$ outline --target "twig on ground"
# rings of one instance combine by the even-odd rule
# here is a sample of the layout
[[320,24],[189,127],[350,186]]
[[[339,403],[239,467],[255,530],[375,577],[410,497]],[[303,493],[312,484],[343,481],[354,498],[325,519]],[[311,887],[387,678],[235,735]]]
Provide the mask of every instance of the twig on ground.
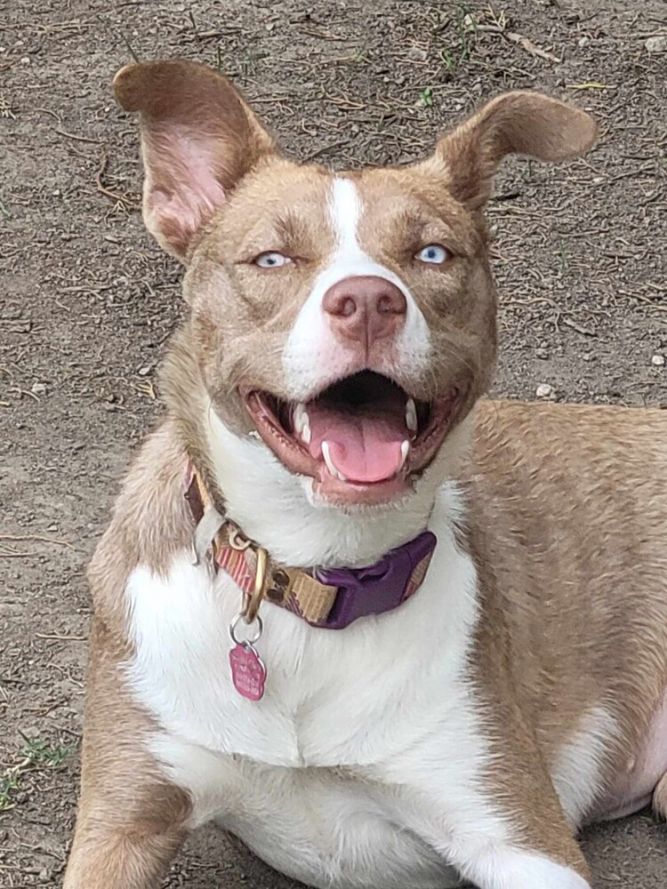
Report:
[[49,537],[45,535],[20,535],[0,534],[0,541],[9,541],[13,542],[22,541],[36,541],[65,546],[71,549],[76,549],[73,545],[63,539]]
[[95,144],[102,144],[102,140],[95,139],[70,133],[64,130],[59,129],[54,127],[53,131],[62,136],[66,138],[78,141]]

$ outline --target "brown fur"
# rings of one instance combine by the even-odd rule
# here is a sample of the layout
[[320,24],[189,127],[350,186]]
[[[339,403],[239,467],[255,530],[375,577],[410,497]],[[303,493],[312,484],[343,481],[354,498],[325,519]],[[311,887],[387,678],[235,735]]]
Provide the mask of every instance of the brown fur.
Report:
[[[82,757],[82,789],[75,836],[64,885],[78,889],[146,889],[157,886],[185,836],[184,826],[190,813],[190,802],[186,793],[167,782],[146,747],[145,742],[154,726],[145,713],[136,707],[123,685],[119,665],[130,656],[128,644],[117,631],[110,630],[98,613],[91,629],[91,658],[87,686],[86,724]],[[96,589],[106,598],[118,594],[118,587],[107,582]]]
[[[123,592],[129,574],[139,563],[164,572],[173,554],[189,545],[193,528],[181,493],[186,455],[193,457],[217,500],[225,494],[216,488],[202,423],[210,403],[232,430],[246,434],[252,427],[238,392],[245,382],[281,395],[285,385],[280,355],[315,274],[332,248],[332,232],[322,211],[332,174],[320,167],[300,167],[280,157],[272,140],[228,80],[186,61],[129,66],[117,74],[115,89],[124,108],[141,112],[146,179],[144,209],[147,227],[188,266],[184,289],[192,315],[172,345],[163,375],[170,417],[147,442],[130,474],[89,572],[95,605],[79,817],[65,889],[148,889],[156,884],[180,842],[190,809],[188,797],[165,780],[143,744],[152,720],[133,703],[123,684],[121,664],[130,656]],[[587,873],[546,771],[589,708],[602,700],[619,722],[622,734],[605,762],[609,782],[640,742],[667,681],[667,482],[666,419],[661,413],[485,402],[477,410],[473,454],[464,474],[469,523],[461,534],[478,567],[482,608],[471,669],[489,708],[498,757],[488,778],[500,801],[521,826],[525,845]],[[398,381],[420,398],[435,399],[454,381],[465,394],[460,420],[490,383],[496,354],[495,291],[489,270],[482,208],[498,161],[515,150],[547,160],[579,154],[592,143],[596,129],[586,114],[535,94],[515,93],[500,97],[439,142],[433,158],[409,168],[353,173],[367,210],[358,236],[366,250],[405,279],[433,331],[436,357],[428,375]],[[443,242],[454,255],[445,272],[417,267],[412,258],[420,243]],[[180,154],[182,135],[208,163],[188,189],[188,168]],[[267,250],[283,250],[295,260],[268,276],[252,260]],[[655,794],[664,810],[664,779]]]
[[[667,452],[664,446],[667,416],[661,411],[522,404],[503,402],[480,405],[474,455],[467,479],[468,537],[479,573],[483,603],[473,667],[493,711],[497,745],[504,754],[496,760],[493,776],[509,812],[522,812],[530,819],[524,826],[527,841],[541,849],[546,826],[554,823],[553,793],[545,771],[591,707],[602,703],[618,722],[621,732],[604,765],[609,787],[638,748],[667,685]],[[536,774],[542,774],[543,790],[536,794]],[[557,832],[549,828],[549,844]]]
[[192,523],[183,498],[185,455],[173,422],[168,420],[149,438],[128,475],[110,525],[96,551],[88,573],[94,601],[95,615],[90,636],[91,657],[87,681],[81,798],[75,836],[64,886],[91,889],[142,889],[156,885],[182,841],[191,803],[185,793],[167,782],[145,747],[145,738],[155,727],[149,716],[136,706],[123,684],[120,666],[133,652],[126,634],[127,619],[122,594],[129,574],[137,564],[146,564],[158,572],[166,569],[170,556],[189,544]]

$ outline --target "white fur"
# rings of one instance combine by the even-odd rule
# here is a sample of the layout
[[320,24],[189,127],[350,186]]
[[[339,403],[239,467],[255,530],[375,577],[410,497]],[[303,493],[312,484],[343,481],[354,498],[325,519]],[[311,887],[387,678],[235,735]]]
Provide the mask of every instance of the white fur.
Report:
[[[332,333],[322,306],[325,294],[337,282],[353,276],[375,276],[383,278],[397,286],[405,296],[407,303],[406,320],[396,342],[398,360],[408,371],[417,375],[427,366],[430,352],[430,337],[427,323],[412,294],[400,277],[384,265],[374,260],[361,246],[358,239],[358,226],[363,210],[361,199],[356,185],[349,179],[337,178],[333,180],[329,208],[330,221],[335,237],[336,248],[327,265],[315,280],[309,296],[301,309],[288,338],[283,355],[283,365],[289,398],[298,401],[307,399],[323,384],[334,378],[345,376],[352,369],[355,356]],[[373,369],[391,372],[391,367]]]
[[346,512],[312,500],[311,480],[291,473],[263,442],[229,432],[212,408],[208,412],[208,438],[215,471],[225,498],[228,514],[252,539],[261,541],[277,560],[295,566],[361,566],[373,563],[389,550],[413,538],[426,527],[432,509],[434,490],[443,476],[451,476],[470,435],[472,416],[462,423],[449,435],[436,460],[415,483],[414,491],[395,504]]
[[266,602],[263,607],[264,634],[257,646],[269,670],[265,698],[257,704],[241,698],[232,687],[228,663],[228,624],[240,605],[240,594],[226,574],[210,575],[205,565],[193,566],[186,552],[176,558],[165,578],[140,567],[130,577],[126,592],[131,614],[130,630],[137,654],[125,669],[132,692],[164,728],[150,743],[172,779],[193,793],[193,825],[214,817],[241,836],[266,860],[298,879],[320,886],[443,886],[448,872],[424,837],[428,832],[420,798],[425,794],[439,802],[432,822],[442,834],[476,831],[499,843],[507,842],[510,830],[483,790],[480,779],[490,756],[465,666],[477,611],[475,570],[471,559],[456,546],[453,519],[461,510],[455,488],[446,485],[437,501],[430,524],[439,540],[427,578],[419,594],[393,613],[357,622],[344,631],[315,630],[295,616]]
[[618,726],[615,719],[608,710],[600,706],[595,706],[584,715],[578,728],[571,739],[561,749],[552,770],[552,780],[566,815],[573,827],[579,826],[596,801],[602,789],[602,774],[606,755],[618,735]]
[[[172,781],[189,791],[193,800],[192,827],[213,819],[242,838],[255,852],[279,870],[310,885],[340,889],[444,889],[458,884],[450,863],[484,889],[585,889],[586,883],[568,869],[516,848],[513,823],[497,809],[484,780],[491,758],[482,712],[466,669],[478,609],[475,564],[456,544],[456,528],[466,517],[455,485],[444,484],[432,505],[438,476],[447,474],[468,433],[464,425],[449,438],[437,461],[400,507],[385,507],[351,515],[309,504],[300,480],[288,472],[262,443],[231,434],[209,410],[209,441],[216,471],[231,514],[253,538],[261,540],[276,558],[291,564],[366,565],[429,525],[439,540],[426,581],[417,595],[395,612],[357,622],[343,631],[315,630],[294,615],[265,602],[262,608],[265,629],[257,647],[269,671],[263,701],[248,702],[234,691],[229,670],[229,623],[241,604],[240,592],[222,571],[213,576],[205,565],[194,566],[186,552],[175,558],[166,575],[159,576],[140,566],[131,575],[126,590],[135,655],[125,668],[131,691],[162,728],[146,741]],[[556,780],[572,818],[588,803],[572,789],[580,775],[594,785],[594,758],[586,739],[605,730],[600,713],[563,754]]]
[[[266,695],[259,705],[239,697],[233,689],[227,662],[230,641],[227,629],[241,602],[241,594],[224,571],[212,576],[204,565],[194,566],[187,551],[175,559],[166,578],[139,567],[131,574],[126,591],[131,613],[131,632],[137,655],[128,669],[133,686],[143,701],[176,736],[218,752],[241,754],[270,765],[320,767],[374,763],[408,749],[429,724],[441,722],[443,710],[462,707],[457,720],[466,719],[466,689],[460,686],[469,636],[476,616],[475,573],[471,559],[456,548],[451,517],[459,509],[454,488],[444,488],[431,524],[439,540],[427,578],[419,593],[400,609],[377,619],[360,620],[343,631],[315,630],[291,613],[267,603],[262,606],[265,628],[258,648],[270,672]],[[396,721],[390,710],[400,707],[403,717]],[[346,718],[341,720],[340,703],[344,702]],[[436,691],[445,682],[448,694]],[[396,657],[403,650],[409,657]]]
[[543,856],[510,847],[483,851],[466,864],[463,870],[466,876],[484,889],[590,889],[589,883],[583,878],[571,869],[556,863]]

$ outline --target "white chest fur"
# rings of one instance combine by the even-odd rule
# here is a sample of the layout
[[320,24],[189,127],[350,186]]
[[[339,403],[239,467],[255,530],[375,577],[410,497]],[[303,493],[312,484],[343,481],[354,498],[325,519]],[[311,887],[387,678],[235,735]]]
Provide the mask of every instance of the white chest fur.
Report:
[[[229,666],[229,625],[240,604],[240,592],[222,571],[215,577],[184,553],[175,558],[166,577],[158,577],[142,566],[133,571],[126,589],[136,656],[124,668],[133,696],[153,714],[162,728],[148,742],[171,780],[189,791],[193,800],[192,827],[212,819],[232,830],[272,866],[311,885],[354,889],[458,886],[458,881],[444,863],[458,832],[481,834],[494,844],[512,843],[512,825],[499,813],[481,779],[488,764],[489,751],[476,697],[465,668],[477,614],[476,573],[471,559],[455,544],[454,521],[460,510],[455,488],[443,487],[429,524],[439,540],[425,583],[412,599],[391,614],[361,620],[342,631],[315,630],[293,614],[266,603],[263,607],[264,633],[257,646],[269,670],[265,696],[259,703],[245,700],[233,688]],[[561,790],[566,811],[576,807],[568,781]],[[578,775],[590,760],[586,744],[575,762]]]
[[[385,862],[384,885],[404,885],[409,870],[413,885],[443,884],[443,867],[414,834],[396,831],[408,827],[400,811],[401,763],[417,787],[441,783],[455,811],[462,802],[472,819],[484,817],[483,804],[465,782],[472,784],[485,760],[486,746],[479,729],[472,694],[463,672],[476,612],[476,574],[471,559],[456,546],[452,518],[458,510],[456,491],[444,488],[429,524],[439,540],[424,586],[411,600],[389,615],[361,620],[342,631],[315,630],[292,614],[268,604],[263,605],[264,633],[257,646],[269,670],[265,696],[257,703],[244,700],[233,688],[228,664],[229,624],[240,604],[240,594],[223,572],[213,578],[204,566],[194,567],[185,552],[175,559],[167,577],[158,577],[142,566],[133,571],[127,586],[136,656],[126,669],[132,693],[157,718],[164,731],[151,744],[174,780],[191,791],[195,802],[194,822],[216,817],[249,841],[260,855],[285,871],[314,883],[364,886],[362,860],[374,871]],[[354,870],[354,882],[342,875]]]
[[160,578],[141,566],[133,572],[126,591],[131,607],[131,630],[137,654],[127,671],[135,694],[170,733],[215,752],[241,754],[265,764],[293,767],[357,766],[382,762],[422,739],[463,694],[463,664],[476,611],[474,570],[471,560],[456,547],[450,518],[453,497],[444,493],[431,525],[439,540],[425,583],[416,596],[398,610],[381,617],[361,620],[342,631],[315,630],[297,617],[268,603],[263,606],[264,633],[257,647],[269,670],[265,696],[259,704],[240,697],[232,686],[228,660],[230,646],[229,625],[240,604],[240,593],[223,571],[212,577],[204,566],[193,566],[188,553],[175,558],[167,577]]

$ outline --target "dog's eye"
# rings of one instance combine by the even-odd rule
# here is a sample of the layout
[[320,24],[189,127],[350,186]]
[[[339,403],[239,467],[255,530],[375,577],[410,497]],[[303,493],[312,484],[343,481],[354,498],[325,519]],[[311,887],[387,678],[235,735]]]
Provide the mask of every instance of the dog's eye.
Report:
[[415,258],[420,261],[426,263],[441,265],[451,258],[451,254],[444,246],[437,244],[430,244],[425,246],[415,254]]
[[254,259],[254,264],[263,269],[272,269],[281,267],[291,262],[290,258],[279,252],[271,251],[273,252],[266,252],[261,254]]

